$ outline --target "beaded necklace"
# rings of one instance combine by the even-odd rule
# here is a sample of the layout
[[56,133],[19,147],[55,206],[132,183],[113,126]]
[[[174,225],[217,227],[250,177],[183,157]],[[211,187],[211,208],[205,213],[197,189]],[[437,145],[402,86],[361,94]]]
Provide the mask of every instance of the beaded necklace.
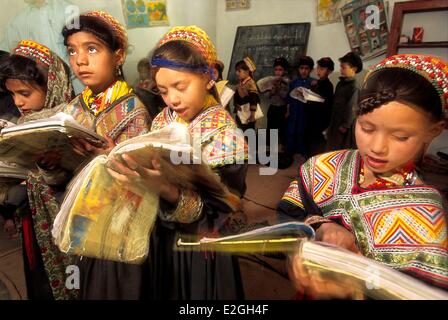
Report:
[[[408,164],[397,170],[397,172],[390,176],[381,176],[376,179],[377,180],[363,189],[381,189],[394,187],[401,186],[408,186],[413,185],[417,179],[417,175],[415,171],[415,166],[413,162],[409,162]],[[361,159],[360,165],[359,184],[360,185],[365,182],[364,167],[364,161]]]

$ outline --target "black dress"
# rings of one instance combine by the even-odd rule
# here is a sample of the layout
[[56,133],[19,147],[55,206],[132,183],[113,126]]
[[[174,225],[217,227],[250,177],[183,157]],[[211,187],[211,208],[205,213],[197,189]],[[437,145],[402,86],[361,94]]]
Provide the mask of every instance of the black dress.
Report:
[[[143,298],[158,300],[226,300],[243,299],[243,289],[239,266],[236,257],[229,254],[193,251],[189,250],[175,250],[177,238],[182,234],[188,234],[192,235],[216,233],[223,234],[231,232],[229,222],[229,209],[223,204],[204,193],[200,193],[204,204],[201,219],[195,223],[184,225],[166,222],[158,219],[156,226],[151,238],[151,249],[149,257],[146,263],[143,280],[145,284]],[[245,193],[246,188],[245,179],[247,171],[247,165],[230,165],[217,169],[223,183],[241,196]]]
[[[81,275],[81,300],[136,300],[140,299],[161,300],[230,300],[243,298],[243,290],[238,261],[235,257],[227,254],[194,252],[188,250],[178,251],[174,250],[177,239],[180,234],[188,234],[192,235],[218,233],[224,234],[229,227],[229,216],[230,212],[227,206],[208,195],[205,190],[200,193],[203,203],[202,218],[194,223],[182,225],[178,223],[166,222],[159,217],[152,232],[150,242],[150,250],[147,260],[141,265],[136,265],[89,258],[80,258],[78,262]],[[229,189],[241,196],[245,193],[246,187],[245,181],[247,170],[247,164],[242,165],[230,165],[216,169],[223,183],[227,185]],[[172,209],[166,204],[161,202],[161,211]]]
[[[354,143],[353,132],[354,121],[355,117],[353,108],[357,105],[359,92],[355,78],[345,78],[341,77],[339,82],[336,86],[331,120],[327,135],[328,140],[327,143],[327,151],[356,148]],[[345,128],[346,132],[342,133],[339,129],[341,127]]]
[[330,123],[334,96],[333,85],[330,80],[327,78],[323,80],[318,80],[316,85],[311,88],[312,91],[318,94],[326,100],[322,103],[318,102],[308,102],[305,109],[307,114],[306,115],[307,122],[305,128],[305,132],[306,158],[309,158],[313,156],[325,152],[326,141],[323,135],[323,131],[327,129]]

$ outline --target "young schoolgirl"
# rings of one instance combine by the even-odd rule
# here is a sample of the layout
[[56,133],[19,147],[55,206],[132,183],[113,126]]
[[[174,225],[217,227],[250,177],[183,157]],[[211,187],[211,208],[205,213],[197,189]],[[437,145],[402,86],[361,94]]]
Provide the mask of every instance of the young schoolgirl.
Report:
[[[385,59],[370,71],[360,93],[355,130],[358,149],[337,151],[313,157],[301,167],[298,179],[292,182],[277,209],[281,217],[303,219],[317,230],[317,238],[356,252],[439,287],[448,288],[448,261],[447,212],[439,192],[420,179],[417,166],[431,141],[443,131],[448,104],[448,65],[439,59],[431,56],[401,54]],[[298,288],[303,284],[303,275],[296,269],[294,275]]]
[[[72,68],[76,74],[86,86],[85,90],[66,107],[65,112],[71,115],[81,124],[94,130],[109,141],[109,147],[99,148],[84,140],[74,141],[74,145],[80,153],[95,155],[108,154],[115,145],[126,140],[148,132],[151,120],[147,109],[124,79],[122,69],[125,60],[128,41],[125,29],[114,17],[103,11],[93,11],[80,15],[79,20],[79,28],[70,29],[65,27],[62,32]],[[121,263],[90,258],[82,257],[78,260],[81,276],[81,282],[80,299],[87,299],[129,299],[136,298],[128,291],[123,287],[132,285],[134,271],[139,266],[131,266]],[[109,297],[100,290],[105,289],[97,284],[101,282],[101,277],[106,277],[108,272],[115,271],[121,275],[113,280],[126,285],[119,286],[112,282],[107,285],[115,290]]]
[[[63,106],[72,99],[73,90],[71,85],[69,68],[57,55],[44,46],[31,40],[22,40],[0,67],[0,83],[1,87],[11,93],[15,104],[20,111],[21,115],[17,122],[21,123],[34,120],[47,118],[62,110]],[[51,240],[48,228],[52,223],[52,217],[32,211],[27,210],[27,189],[25,185],[15,185],[8,188],[3,201],[7,207],[13,207],[15,212],[20,205],[23,216],[21,215],[24,264],[28,299],[62,299],[71,297],[71,293],[65,290],[65,276],[65,267],[68,263],[67,257],[59,253]],[[29,176],[42,175],[43,179],[48,182],[45,172],[52,164],[51,156],[46,156],[36,160],[37,171],[30,171]],[[45,257],[46,253],[51,251],[55,252],[52,263],[48,264]],[[64,175],[63,171],[57,171],[56,175]]]
[[[14,104],[14,102],[10,93],[1,89],[0,86],[0,120],[5,120],[11,122],[16,123],[20,116],[20,112]],[[2,204],[0,207],[0,215],[4,218],[4,223],[3,230],[11,236],[15,236],[17,232],[16,226],[14,220],[14,215],[15,207]],[[0,50],[0,69],[3,60],[5,60],[9,57],[9,53],[5,51]],[[4,202],[1,198],[0,202]]]
[[235,93],[233,98],[234,104],[234,110],[235,114],[241,110],[241,106],[249,103],[250,107],[251,115],[246,124],[242,124],[238,116],[236,114],[235,118],[239,128],[240,128],[244,131],[248,129],[255,129],[256,120],[255,119],[255,113],[257,109],[257,105],[260,101],[259,92],[255,81],[253,78],[253,74],[256,70],[256,66],[252,59],[247,57],[235,64],[235,70],[239,83],[236,88]]
[[[79,17],[79,28],[69,29],[65,27],[62,31],[70,58],[71,67],[75,74],[86,86],[83,92],[63,108],[64,112],[74,117],[76,121],[88,128],[92,129],[109,141],[109,146],[102,148],[92,145],[84,140],[74,140],[73,144],[76,152],[89,156],[108,153],[114,145],[132,137],[148,132],[150,123],[148,112],[122,77],[121,67],[125,59],[125,52],[127,48],[127,37],[123,27],[115,18],[104,12],[95,11],[84,14]],[[59,205],[66,185],[72,173],[65,179],[56,179],[49,183],[40,172],[29,176],[28,181],[28,195],[31,210],[35,216],[44,216],[52,222],[43,226],[50,248],[42,254],[45,265],[49,268],[59,265],[58,259],[58,249],[53,243],[51,235],[52,223],[59,210]],[[59,282],[54,281],[54,290],[68,291],[65,287],[65,279],[66,275],[65,268],[60,274]],[[83,268],[81,274],[81,282],[87,273]],[[52,176],[52,170],[48,170],[47,175]],[[86,258],[84,262],[90,260]]]
[[[207,254],[187,250],[173,251],[179,231],[200,237],[211,234],[218,236],[229,228],[230,211],[228,206],[214,198],[205,190],[196,191],[182,188],[167,182],[166,177],[161,173],[158,161],[154,159],[152,168],[143,168],[128,156],[124,156],[124,162],[112,162],[109,172],[124,183],[140,183],[159,191],[161,201],[156,224],[151,237],[151,248],[143,278],[143,287],[144,297],[155,299],[186,299],[199,300],[222,299],[236,299],[242,297],[242,288],[238,264],[235,257],[224,254]],[[207,162],[229,189],[239,197],[244,195],[246,188],[245,181],[247,166],[244,162],[247,156],[247,149],[244,138],[231,116],[220,104],[211,73],[216,59],[216,49],[207,34],[196,26],[174,28],[163,37],[153,55],[151,62],[156,83],[161,95],[168,106],[153,121],[151,130],[157,130],[175,122],[186,124],[193,138],[198,138],[201,142],[201,150]]]

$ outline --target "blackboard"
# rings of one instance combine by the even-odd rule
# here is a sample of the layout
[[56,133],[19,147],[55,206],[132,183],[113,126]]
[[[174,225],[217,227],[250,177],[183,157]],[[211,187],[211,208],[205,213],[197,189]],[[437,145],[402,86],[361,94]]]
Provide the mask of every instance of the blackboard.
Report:
[[238,26],[230,64],[228,71],[228,80],[232,83],[236,83],[235,66],[237,62],[248,56],[253,59],[257,67],[254,77],[257,80],[265,76],[273,75],[273,62],[275,58],[282,56],[286,58],[294,70],[298,65],[298,58],[302,55],[306,54],[310,29],[310,23],[291,23],[287,24],[260,25],[256,26]]

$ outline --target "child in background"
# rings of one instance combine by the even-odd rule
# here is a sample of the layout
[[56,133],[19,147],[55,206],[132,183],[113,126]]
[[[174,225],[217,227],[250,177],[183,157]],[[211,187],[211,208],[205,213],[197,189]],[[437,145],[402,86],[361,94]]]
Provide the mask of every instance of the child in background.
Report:
[[359,91],[355,77],[356,74],[362,71],[363,65],[361,58],[357,54],[350,52],[339,59],[340,63],[340,69],[341,75],[340,80],[336,87],[330,125],[327,132],[327,151],[331,151],[336,150],[356,147],[353,138],[354,111],[353,110],[358,101]]
[[216,82],[224,81],[223,80],[223,72],[225,67],[223,62],[219,60],[218,59],[214,65],[213,70],[213,77],[214,77]]
[[305,107],[306,113],[306,120],[307,118],[305,135],[306,145],[306,158],[319,154],[325,151],[326,141],[322,132],[328,128],[331,118],[331,110],[333,103],[334,89],[332,84],[328,77],[334,71],[334,63],[330,57],[324,57],[317,61],[317,70],[318,81],[312,85],[311,90],[325,99],[324,103],[309,101]]
[[[305,154],[305,128],[307,120],[306,119],[305,109],[306,105],[301,101],[288,97],[288,102],[289,100],[287,111],[288,122],[287,129],[287,139],[286,152],[290,157],[298,153],[303,157]],[[298,69],[299,76],[290,83],[289,92],[298,87],[303,87],[309,89],[311,88],[311,84],[313,80],[310,76],[310,74],[314,67],[314,62],[312,58],[308,56],[303,56],[299,58]]]
[[[439,287],[448,288],[448,258],[447,213],[440,193],[421,179],[416,167],[432,140],[440,134],[444,127],[444,119],[448,114],[448,64],[432,56],[396,55],[383,60],[369,73],[361,90],[355,129],[358,150],[341,150],[313,157],[301,167],[298,179],[292,182],[279,205],[278,212],[283,218],[304,220],[316,229],[316,239],[334,244],[363,255]],[[294,282],[300,290],[312,289],[308,293],[316,296],[316,288],[300,267],[294,267]],[[300,266],[300,262],[296,260],[293,265]]]
[[255,119],[255,113],[258,105],[260,101],[259,92],[256,83],[253,78],[253,74],[256,70],[256,66],[252,60],[248,57],[247,57],[237,63],[235,67],[236,74],[239,81],[239,83],[236,88],[235,94],[233,98],[234,100],[234,110],[235,114],[241,110],[241,106],[249,103],[250,105],[251,116],[250,117],[247,124],[242,124],[238,116],[236,114],[236,121],[239,127],[244,131],[248,129],[255,129],[256,120]]
[[139,78],[136,85],[134,89],[136,94],[146,107],[152,119],[156,117],[162,109],[166,106],[159,94],[158,94],[156,85],[152,78],[150,74],[150,63],[148,58],[144,58],[139,61],[137,69],[139,74]]
[[[57,55],[44,46],[31,40],[22,40],[9,57],[2,62],[0,69],[0,86],[11,93],[15,104],[20,111],[19,123],[47,118],[59,112],[72,98],[73,90],[71,85],[69,68]],[[54,217],[42,212],[31,214],[27,207],[27,187],[24,184],[9,186],[3,204],[16,209],[21,208],[21,215],[24,265],[28,299],[37,300],[67,299],[73,297],[73,292],[65,291],[65,269],[71,262],[69,258],[60,252],[53,243],[50,232]],[[68,173],[63,170],[53,170],[54,161],[49,153],[36,161],[37,170],[29,172],[29,177],[40,174],[46,183],[50,183],[55,179],[65,179]],[[52,261],[47,260],[45,255],[52,251]],[[53,175],[48,174],[50,169]]]
[[[243,297],[239,267],[236,257],[227,254],[196,252],[188,250],[174,250],[179,233],[187,233],[199,238],[212,234],[216,236],[228,232],[231,211],[225,201],[216,199],[205,189],[194,190],[169,183],[160,168],[159,161],[154,159],[152,168],[141,167],[131,157],[124,155],[123,162],[114,160],[108,172],[123,183],[140,183],[152,190],[160,190],[160,202],[157,222],[152,233],[150,254],[146,263],[146,276],[141,283],[134,283],[139,289],[142,284],[145,297],[160,300],[195,300],[238,299]],[[243,134],[238,134],[237,126],[231,116],[218,102],[219,98],[211,72],[212,67],[216,61],[216,49],[206,33],[195,26],[174,28],[165,35],[154,52],[151,62],[156,83],[163,98],[168,106],[154,120],[151,130],[157,130],[176,122],[187,125],[193,139],[200,139],[202,153],[213,170],[237,197],[242,197],[246,189],[247,164],[243,164],[248,153]],[[106,279],[104,286],[109,286]]]
[[[280,57],[275,59],[273,64],[274,74],[279,79],[274,84],[273,88],[267,92],[270,104],[267,115],[267,126],[268,132],[267,136],[269,140],[270,135],[269,134],[270,130],[278,130],[279,144],[284,148],[286,144],[286,124],[287,102],[287,98],[289,91],[289,86],[290,80],[287,75],[289,64],[285,57]],[[270,142],[268,139],[268,144],[270,147]]]

